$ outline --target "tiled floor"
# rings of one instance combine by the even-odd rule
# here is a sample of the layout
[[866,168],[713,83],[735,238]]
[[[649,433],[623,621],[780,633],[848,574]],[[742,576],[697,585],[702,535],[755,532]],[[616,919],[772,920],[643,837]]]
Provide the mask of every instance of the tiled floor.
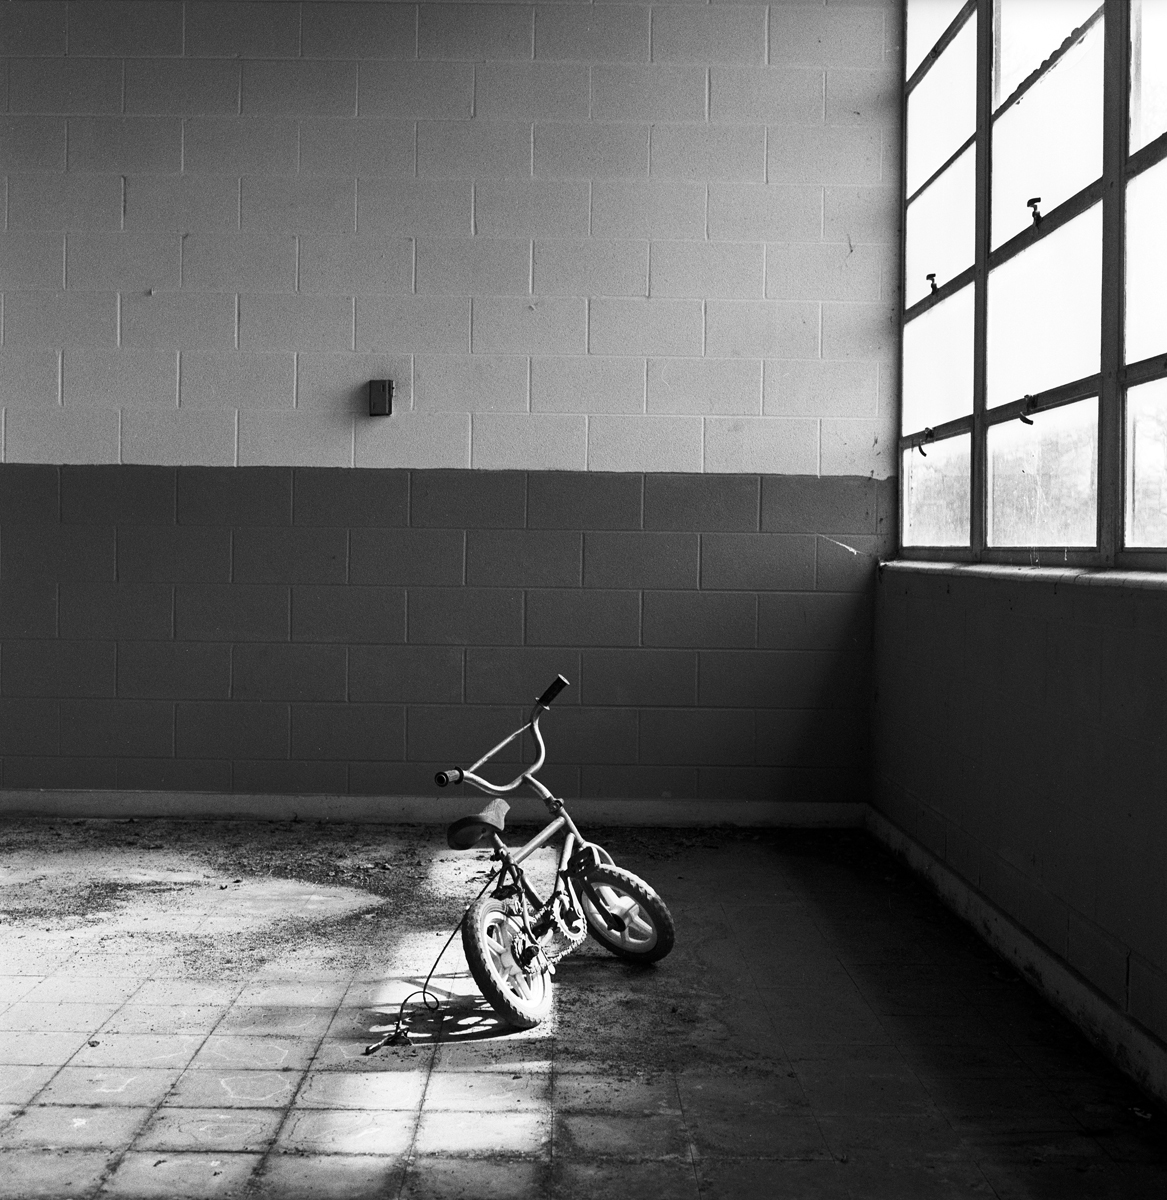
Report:
[[444,850],[440,831],[337,827],[22,822],[0,824],[0,1197],[309,1197],[654,1199],[1051,1197],[1126,1200],[1167,1197],[1163,1115],[862,834],[611,831],[603,837],[617,859],[655,884],[677,917],[677,949],[655,969],[632,969],[592,947],[560,964],[553,1019],[522,1035],[503,1030],[478,1000],[455,941],[436,978],[444,1010],[414,1021],[414,1045],[361,1054],[430,965],[485,864]]

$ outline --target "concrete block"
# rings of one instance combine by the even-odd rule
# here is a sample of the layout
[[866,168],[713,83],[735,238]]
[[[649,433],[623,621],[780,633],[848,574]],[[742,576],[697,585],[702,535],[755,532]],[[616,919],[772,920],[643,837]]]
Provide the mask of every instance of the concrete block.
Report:
[[119,290],[177,289],[180,281],[180,237],[173,233],[79,231],[68,234],[66,253],[66,283],[69,288],[87,291]]
[[369,528],[351,532],[349,583],[362,586],[402,585],[407,586],[461,586],[465,581],[465,531],[452,529]]
[[901,91],[900,76],[887,71],[863,70],[829,70],[826,74],[825,101],[825,120],[833,125],[864,124],[894,128],[898,126]]
[[33,346],[56,347],[114,347],[117,343],[117,295],[111,292],[11,291],[6,293],[4,307],[4,341],[6,346],[23,347]]
[[298,586],[292,588],[292,640],[312,642],[402,643],[405,636],[405,590],[401,588],[330,586]]
[[523,528],[526,523],[526,476],[520,473],[488,471],[468,472],[445,471],[413,476],[411,480],[411,522],[415,527],[468,528]]
[[[579,587],[581,583],[582,534],[578,532],[491,529],[466,531],[466,582],[472,586]],[[547,678],[555,678],[552,671]]]
[[301,292],[323,292],[345,294],[387,293],[405,294],[413,291],[413,244],[410,239],[358,234],[339,236],[309,234],[299,239],[300,249],[299,284]]
[[13,113],[48,114],[83,114],[116,113],[121,112],[122,69],[120,61],[108,59],[36,58],[12,60],[9,65],[9,111]]
[[64,265],[65,235],[55,232],[0,233],[0,276],[4,281],[4,288],[34,288],[57,289],[65,285]]
[[758,597],[747,593],[733,593],[655,590],[645,593],[643,610],[644,640],[645,646],[691,647],[702,649],[721,647],[754,648],[756,638]]
[[126,463],[144,463],[178,465],[233,466],[236,461],[235,411],[211,411],[192,409],[163,412],[126,409],[122,415],[121,460]]
[[822,70],[775,67],[740,67],[714,66],[710,72],[710,120],[719,123],[755,123],[780,126],[791,124],[822,125],[824,109],[824,78]]
[[766,11],[761,6],[735,5],[721,6],[682,6],[654,8],[652,15],[652,57],[655,62],[679,62],[702,64],[762,64],[766,62]]
[[653,126],[651,160],[651,174],[658,178],[720,181],[761,182],[766,181],[766,130],[761,126],[662,125]]
[[353,759],[368,761],[400,760],[404,757],[405,741],[405,707],[401,705],[371,704],[296,705],[292,709],[292,756],[306,760],[333,759],[346,761]]
[[475,297],[472,308],[471,345],[474,353],[527,354],[582,354],[587,352],[587,302],[580,297],[539,297],[525,298],[495,297]]
[[409,517],[409,473],[397,471],[321,471],[308,468],[294,472],[294,524],[303,526],[364,527],[398,527],[407,525]]
[[763,294],[764,248],[760,243],[721,243],[657,240],[652,245],[650,269],[650,293],[654,296],[707,298],[760,298]]
[[181,356],[179,390],[179,402],[182,407],[212,407],[225,410],[256,408],[290,408],[294,406],[296,394],[296,359],[293,353],[257,354],[238,351],[212,352],[186,351]]
[[357,230],[366,234],[444,235],[466,235],[471,233],[472,185],[469,181],[408,180],[404,181],[362,180],[358,181],[357,204]]
[[736,241],[818,240],[821,235],[823,215],[823,195],[821,187],[794,188],[753,184],[711,183],[709,187],[709,235],[712,239]]
[[699,183],[648,181],[618,181],[598,180],[592,188],[591,234],[597,237],[620,238],[674,238],[703,239],[706,235],[706,187]]
[[794,243],[771,245],[766,248],[766,296],[784,300],[844,300],[877,301],[880,297],[881,277],[897,267],[890,247],[836,243]]
[[772,11],[769,26],[769,63],[826,67],[856,67],[881,68],[885,66],[885,11],[878,7],[832,5],[827,7],[784,6]]
[[599,413],[642,413],[645,407],[645,366],[643,360],[629,357],[608,358],[590,355],[557,357],[535,357],[531,359],[530,406],[532,412]]
[[529,124],[475,119],[471,121],[419,121],[417,131],[417,175],[424,177],[461,178],[467,177],[500,179],[529,177],[531,173],[531,128]]
[[408,411],[412,402],[412,358],[408,355],[350,353],[323,354],[297,353],[296,358],[296,388],[297,404],[301,409],[336,414],[347,413],[367,420],[368,403],[367,384],[370,379],[387,378],[394,380],[394,413]]
[[[66,164],[66,123],[64,119],[44,116],[6,116],[0,119],[0,157],[9,172],[28,171],[64,171]],[[0,7],[0,13],[7,11]]]
[[591,111],[594,118],[607,121],[704,121],[706,113],[706,72],[703,67],[654,63],[648,64],[596,64],[591,70]]
[[803,361],[789,360],[770,361],[765,364],[763,391],[763,411],[767,416],[874,417],[877,410],[878,364],[860,361],[837,361],[812,359]]
[[429,469],[452,468],[468,468],[470,464],[470,415],[466,413],[410,413],[395,414],[389,422],[373,421],[358,422],[355,427],[355,465],[359,467]]
[[536,473],[528,476],[528,528],[571,529],[639,529],[642,523],[642,477],[637,474],[620,474],[590,471],[581,473]]
[[180,233],[237,230],[239,218],[239,179],[231,176],[201,175],[129,175],[125,181],[124,229],[129,233],[151,230],[171,230]]
[[5,347],[0,350],[0,393],[4,398],[4,406],[9,409],[22,408],[33,410],[42,409],[57,403],[59,383],[59,354],[55,349]]
[[824,189],[823,206],[823,237],[832,241],[873,242],[898,246],[896,231],[900,219],[898,194],[893,188],[882,186],[847,187],[830,186]]
[[532,55],[533,8],[524,5],[422,4],[418,10],[418,59],[486,61],[531,59]]
[[[579,655],[564,652],[558,649],[516,648],[510,647],[501,649],[469,647],[466,657],[466,701],[471,704],[504,704],[528,694],[533,698],[540,693],[559,672],[574,682],[579,679]],[[555,700],[556,710],[578,704],[578,688],[569,688]]]
[[572,240],[542,240],[535,242],[533,250],[534,267],[533,288],[536,294],[588,296],[646,296],[648,291],[648,243],[644,241],[596,239]]
[[411,588],[409,596],[407,641],[412,644],[505,646],[523,644],[523,591],[513,588],[459,588]]
[[298,7],[276,2],[238,4],[226,2],[201,2],[190,6],[186,13],[185,40],[185,54],[192,57],[213,58],[296,58],[300,52],[300,12]]
[[254,229],[306,233],[337,233],[354,232],[356,225],[356,179],[324,176],[245,176],[242,181],[241,198],[241,225],[244,230]]
[[63,0],[13,0],[0,9],[0,44],[6,48],[6,53],[16,56],[60,56],[66,53],[66,5]]
[[[11,581],[40,579],[61,582],[112,583],[116,575],[116,531],[111,524],[91,524],[83,528],[76,524],[54,525],[43,524],[36,527],[11,527],[0,552],[3,575]],[[84,469],[71,465],[70,471],[79,472]]]
[[814,587],[815,557],[815,538],[811,536],[768,534],[702,533],[701,566],[701,588],[728,591],[811,591]]
[[176,173],[182,169],[184,140],[181,120],[173,117],[136,116],[132,117],[70,117],[68,136],[68,171],[85,171],[126,173],[151,171]]
[[119,350],[77,349],[64,352],[62,364],[62,398],[66,408],[86,407],[108,409],[139,407],[157,408],[175,406],[178,396],[178,356],[173,350]]
[[[124,535],[130,526],[173,529],[176,513],[176,472],[170,468],[157,466],[135,467],[122,470],[103,467],[80,467],[65,465],[60,469],[61,521],[63,526],[80,525],[120,526]],[[119,534],[119,542],[126,540]]]
[[356,303],[356,349],[363,351],[380,351],[432,353],[468,353],[470,346],[470,300],[462,297],[413,297],[398,298],[358,297]]
[[[59,491],[60,487],[60,467],[6,464],[0,474],[0,522],[18,526],[33,526],[56,525],[60,519]],[[0,559],[4,548],[0,547]]]
[[586,237],[589,231],[590,196],[588,183],[584,181],[562,181],[527,180],[509,182],[485,181],[474,186],[474,232],[480,235],[500,237]]
[[178,525],[223,527],[238,525],[265,525],[284,526],[292,523],[293,493],[293,471],[287,467],[226,471],[182,467],[176,472]]
[[643,179],[647,177],[649,164],[649,129],[648,125],[605,123],[593,121],[585,124],[539,122],[534,128],[534,175],[541,178]]
[[69,698],[113,696],[115,689],[115,645],[109,642],[59,641],[14,641],[5,647],[4,694],[10,696],[39,696]]
[[781,184],[877,184],[884,181],[882,175],[883,134],[881,129],[862,126],[817,127],[785,126],[770,130],[767,146],[767,182]]
[[758,646],[763,648],[797,650],[861,650],[870,645],[872,626],[871,610],[862,597],[853,594],[806,593],[762,595],[758,599]]
[[294,119],[279,117],[195,117],[184,121],[183,170],[188,172],[222,174],[255,173],[259,174],[292,173],[298,169],[298,124]]
[[261,351],[340,350],[353,348],[353,303],[350,297],[312,296],[293,294],[247,294],[239,297],[239,349]]
[[494,411],[526,412],[528,407],[528,363],[526,357],[517,355],[450,354],[446,355],[417,355],[414,361],[415,381],[414,408],[422,412],[471,412]]
[[896,421],[892,415],[877,419],[823,419],[821,423],[821,472],[825,475],[861,474],[883,479],[899,474]]
[[739,765],[754,762],[754,722],[732,711],[712,709],[649,709],[641,712],[639,736],[639,760],[645,764]]
[[414,59],[416,48],[416,12],[410,5],[363,3],[305,3],[302,7],[302,53],[306,58],[379,59]]
[[584,536],[583,574],[584,586],[590,588],[693,589],[697,586],[699,559],[699,538],[693,532],[587,531]]
[[70,8],[68,26],[68,52],[70,56],[95,56],[105,58],[122,58],[181,55],[183,50],[183,6],[180,0],[163,0],[144,5],[133,0],[99,0]]
[[359,64],[358,112],[361,117],[374,116],[401,118],[466,119],[474,115],[474,66],[468,63],[438,62],[420,62],[380,63],[362,58]]
[[598,298],[589,301],[589,353],[616,355],[683,355],[696,356],[702,354],[702,302],[693,300]]
[[819,314],[817,305],[756,301],[711,300],[706,305],[705,352],[712,356],[762,358],[769,357],[792,358],[814,358],[819,352]]
[[569,65],[549,63],[496,63],[478,64],[474,69],[474,113],[476,117],[495,120],[556,121],[588,120],[589,114],[589,69],[585,64]]
[[256,229],[241,233],[233,231],[191,233],[182,239],[182,286],[190,291],[257,292],[295,291],[297,275],[297,249],[295,236],[285,233],[274,233]]
[[9,230],[26,229],[117,229],[121,228],[122,188],[121,176],[85,174],[9,175],[8,180],[8,226]]
[[531,246],[528,241],[516,239],[463,237],[459,238],[420,238],[416,240],[416,289],[419,294],[472,295],[526,295],[530,292]]
[[480,469],[550,471],[585,470],[587,465],[587,418],[581,415],[488,413],[475,412],[472,419],[471,448],[471,467]]
[[576,61],[593,63],[632,62],[649,62],[651,55],[649,11],[648,7],[586,6],[564,5],[542,7],[537,12],[535,28],[535,55],[536,60]]
[[237,114],[239,110],[240,70],[238,63],[230,61],[166,59],[128,59],[125,65],[125,112],[136,114],[165,115],[220,115]]
[[817,473],[819,462],[818,446],[819,430],[817,420],[762,417],[731,418],[711,417],[705,421],[704,468],[707,472]]
[[309,118],[300,122],[300,171],[306,174],[345,175],[366,178],[413,176],[415,163],[415,134],[413,122],[375,118],[355,120],[336,118]]
[[351,117],[356,116],[357,66],[355,62],[304,59],[289,61],[261,61],[245,60],[242,65],[241,98],[240,111],[245,115],[284,115]]
[[339,417],[326,420],[319,414],[310,412],[243,411],[238,414],[238,466],[271,465],[349,467],[353,465],[353,436],[352,419]]
[[247,527],[234,530],[232,541],[232,582],[247,584],[267,584],[282,591],[285,584],[345,585],[348,577],[348,530],[341,528],[292,526],[278,529]]
[[762,364],[756,360],[705,358],[662,358],[649,360],[647,376],[647,412],[657,414],[690,414],[696,416],[760,415],[762,411]]
[[269,644],[265,645],[240,645],[233,648],[232,698],[297,702],[316,701],[341,701],[345,699],[345,647],[318,645]]
[[183,758],[230,759],[287,759],[289,749],[289,704],[263,703],[234,701],[177,703],[172,719],[178,757]]
[[825,358],[893,360],[897,352],[898,332],[898,316],[894,306],[887,303],[823,303],[822,308],[822,353]]
[[588,424],[588,471],[665,471],[692,472],[702,470],[702,420],[696,417],[632,416],[603,414],[590,417]]
[[62,410],[22,411],[9,408],[5,414],[5,462],[10,463],[58,463],[63,460],[72,463],[119,463],[119,413],[115,410],[73,411]]
[[696,704],[697,658],[695,653],[664,650],[637,650],[590,650],[583,653],[581,675],[581,700],[588,705],[656,706],[691,705]]
[[639,646],[640,597],[638,592],[630,590],[549,589],[529,591],[527,595],[527,619],[526,644],[569,647],[590,646]]
[[127,347],[166,349],[181,348],[220,350],[234,349],[236,342],[236,302],[233,294],[157,292],[153,294],[127,294],[121,298],[121,345]]

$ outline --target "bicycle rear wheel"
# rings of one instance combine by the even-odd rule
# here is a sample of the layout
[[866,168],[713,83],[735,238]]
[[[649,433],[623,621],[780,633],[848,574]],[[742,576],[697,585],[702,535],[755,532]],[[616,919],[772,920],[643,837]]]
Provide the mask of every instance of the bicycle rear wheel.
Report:
[[622,929],[612,929],[582,885],[582,881],[575,881],[584,915],[593,938],[616,956],[641,963],[654,962],[666,956],[675,943],[675,925],[667,906],[648,884],[633,873],[622,868],[607,864],[594,867],[585,878],[605,910],[621,925]]
[[480,990],[499,1016],[510,1025],[524,1029],[538,1025],[550,1012],[552,995],[549,975],[540,965],[540,958],[533,958],[525,968],[518,958],[530,945],[519,918],[502,902],[491,896],[482,896],[470,907],[462,927],[463,948],[472,975]]

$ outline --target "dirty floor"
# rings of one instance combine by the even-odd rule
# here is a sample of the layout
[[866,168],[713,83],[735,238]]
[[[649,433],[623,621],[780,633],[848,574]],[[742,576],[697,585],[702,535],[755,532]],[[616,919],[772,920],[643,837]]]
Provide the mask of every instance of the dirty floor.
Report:
[[591,944],[559,965],[553,1018],[525,1034],[502,1028],[477,996],[456,939],[435,974],[436,1014],[413,1005],[412,1044],[362,1054],[392,1024],[398,1005],[421,981],[487,869],[485,855],[448,852],[440,830],[341,825],[18,820],[0,823],[0,1197],[211,1197],[532,1200],[831,1198],[862,1200],[980,1197],[1139,1200],[1167,1196],[1163,1114],[862,833],[592,830],[618,861],[654,883],[677,918],[677,949],[656,967],[630,968]]

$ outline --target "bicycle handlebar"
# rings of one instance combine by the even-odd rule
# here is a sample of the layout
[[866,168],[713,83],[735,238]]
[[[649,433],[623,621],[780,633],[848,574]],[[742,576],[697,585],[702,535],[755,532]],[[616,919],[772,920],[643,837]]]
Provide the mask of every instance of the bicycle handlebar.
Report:
[[548,708],[554,700],[565,688],[569,686],[569,682],[560,674],[556,678],[536,701],[537,707]]
[[444,787],[450,784],[456,784],[462,782],[464,774],[462,770],[457,768],[446,771],[440,771],[435,776],[435,783],[440,787]]

